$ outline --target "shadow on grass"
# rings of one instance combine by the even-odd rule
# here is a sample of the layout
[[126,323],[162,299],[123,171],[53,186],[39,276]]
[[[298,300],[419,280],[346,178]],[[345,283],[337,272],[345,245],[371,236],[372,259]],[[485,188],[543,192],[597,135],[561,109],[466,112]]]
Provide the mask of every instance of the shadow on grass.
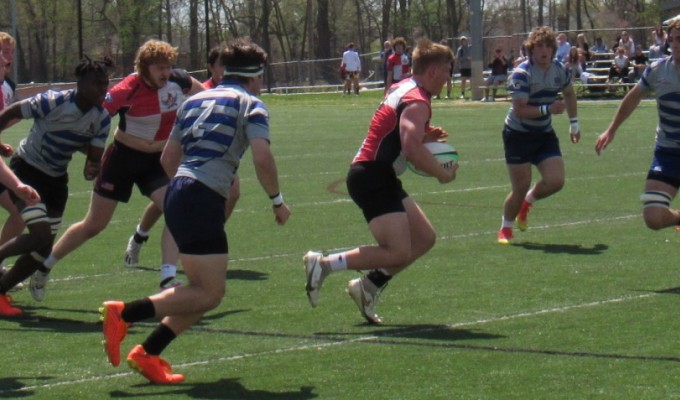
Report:
[[[301,400],[317,398],[319,395],[312,393],[313,387],[303,386],[297,391],[278,392],[263,390],[251,390],[247,388],[239,382],[239,378],[225,378],[216,382],[191,384],[185,383],[169,387],[153,392],[138,393],[118,390],[110,392],[110,398],[139,398],[147,396],[152,397],[163,396],[182,395],[199,399],[218,399],[271,400]],[[142,385],[136,385],[133,387],[144,388],[151,386],[151,384],[146,384]]]
[[[230,280],[258,281],[263,281],[268,279],[268,274],[262,272],[250,270],[238,269],[233,269],[229,268],[227,272],[227,279]],[[156,268],[141,266],[136,267],[132,267],[135,269],[146,272],[153,272],[158,273],[160,269]],[[177,272],[177,276],[185,276],[184,272],[180,268]]]
[[26,385],[20,382],[25,379],[33,381],[34,380],[40,380],[44,381],[52,379],[54,377],[44,376],[32,376],[30,377],[10,377],[0,378],[0,398],[22,398],[34,396],[36,394],[34,390],[22,390]]
[[529,242],[515,242],[510,244],[516,247],[521,247],[530,250],[535,250],[550,254],[562,254],[585,255],[595,255],[600,254],[607,250],[608,246],[604,244],[596,244],[592,247],[588,247],[581,245],[555,244],[549,244]]
[[20,306],[24,313],[21,315],[5,319],[6,322],[15,322],[18,326],[15,328],[5,328],[0,330],[20,330],[29,329],[35,331],[69,333],[87,333],[100,332],[101,328],[100,324],[92,320],[82,320],[66,318],[60,318],[41,315],[36,311],[48,309],[51,311],[78,312],[86,314],[96,314],[90,310],[58,309],[51,309],[43,307]]

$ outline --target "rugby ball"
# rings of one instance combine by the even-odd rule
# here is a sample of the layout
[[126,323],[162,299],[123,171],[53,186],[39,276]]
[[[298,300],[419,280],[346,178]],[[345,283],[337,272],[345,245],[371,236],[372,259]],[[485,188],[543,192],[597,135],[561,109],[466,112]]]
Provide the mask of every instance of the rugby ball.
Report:
[[[442,167],[446,169],[452,167],[459,159],[459,154],[455,148],[446,142],[428,142],[423,145],[432,153]],[[430,176],[426,173],[419,170],[409,162],[407,162],[407,167],[413,172],[422,176]]]

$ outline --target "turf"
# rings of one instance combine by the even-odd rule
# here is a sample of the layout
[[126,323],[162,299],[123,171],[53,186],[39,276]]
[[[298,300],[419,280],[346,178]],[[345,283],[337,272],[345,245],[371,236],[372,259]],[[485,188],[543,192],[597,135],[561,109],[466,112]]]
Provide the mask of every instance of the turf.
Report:
[[[516,242],[508,247],[495,244],[503,200],[510,190],[502,152],[501,129],[509,102],[481,103],[435,100],[432,123],[445,127],[461,158],[457,181],[446,185],[408,172],[401,177],[406,189],[421,205],[436,228],[438,240],[433,250],[396,278],[383,293],[378,310],[387,324],[379,328],[366,325],[343,288],[356,272],[332,274],[324,283],[319,306],[313,310],[306,300],[301,256],[309,249],[332,250],[373,243],[362,216],[347,196],[343,178],[379,101],[379,93],[365,93],[356,98],[336,95],[263,96],[271,111],[272,147],[277,160],[282,190],[294,214],[284,228],[275,225],[268,198],[257,183],[248,153],[241,167],[242,197],[227,227],[231,257],[228,275],[228,292],[222,304],[165,350],[164,357],[188,379],[173,387],[151,385],[123,365],[118,370],[108,365],[102,349],[97,307],[107,299],[133,300],[154,292],[158,279],[160,227],[156,227],[142,253],[143,268],[127,269],[122,264],[123,249],[147,201],[137,192],[130,203],[120,205],[109,228],[62,261],[54,270],[44,303],[34,302],[27,291],[14,293],[16,304],[27,312],[24,317],[0,319],[0,398],[105,398],[294,399],[663,399],[680,397],[680,360],[673,332],[680,330],[677,316],[680,275],[676,266],[680,239],[673,229],[655,232],[644,227],[639,200],[652,151],[656,114],[654,102],[643,102],[602,156],[596,157],[593,143],[615,112],[618,102],[582,102],[578,111],[583,133],[581,144],[569,144],[567,116],[554,116],[567,168],[567,182],[561,193],[537,203],[531,213],[529,231],[516,234]],[[71,165],[71,191],[64,226],[81,219],[88,207],[91,184],[82,180],[82,155],[77,155]],[[122,347],[125,352],[142,341],[155,325],[150,321],[134,325]],[[2,141],[14,144],[29,130],[28,121],[2,132]]]

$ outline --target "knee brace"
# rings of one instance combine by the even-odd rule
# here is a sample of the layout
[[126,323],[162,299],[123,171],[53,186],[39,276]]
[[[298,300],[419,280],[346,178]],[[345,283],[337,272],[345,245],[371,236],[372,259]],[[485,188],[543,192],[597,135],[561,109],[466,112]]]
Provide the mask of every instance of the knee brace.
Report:
[[648,191],[641,195],[640,199],[643,205],[643,208],[652,207],[659,207],[669,209],[672,198],[669,194],[664,192],[658,191]]

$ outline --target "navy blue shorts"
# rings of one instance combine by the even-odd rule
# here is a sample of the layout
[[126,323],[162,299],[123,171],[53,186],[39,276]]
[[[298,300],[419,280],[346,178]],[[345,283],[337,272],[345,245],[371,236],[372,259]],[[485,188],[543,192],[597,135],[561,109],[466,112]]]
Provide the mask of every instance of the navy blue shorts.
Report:
[[178,246],[180,253],[191,255],[228,254],[228,244],[225,229],[225,198],[199,181],[188,177],[175,177],[170,181],[165,198],[165,222]]
[[654,152],[654,156],[648,172],[647,179],[657,180],[668,184],[675,187],[676,189],[680,188],[680,149],[663,148],[663,147],[656,146]]
[[142,194],[148,197],[156,190],[168,184],[169,178],[160,164],[160,158],[161,152],[153,153],[145,153],[131,148],[115,140],[107,148],[102,158],[101,171],[95,182],[94,191],[103,197],[120,202],[128,202],[131,196],[133,187],[136,183]]
[[390,213],[397,212],[405,212],[405,208],[403,204],[403,199],[407,198],[408,194],[403,190],[401,182],[397,177],[391,164],[376,162],[359,162],[351,166],[347,176],[346,182],[348,191],[354,202],[360,207],[367,222],[370,222],[373,218]]
[[562,155],[559,146],[559,140],[553,130],[546,132],[520,132],[512,130],[506,125],[502,133],[504,145],[506,164],[518,164],[531,163],[535,165],[548,158]]

